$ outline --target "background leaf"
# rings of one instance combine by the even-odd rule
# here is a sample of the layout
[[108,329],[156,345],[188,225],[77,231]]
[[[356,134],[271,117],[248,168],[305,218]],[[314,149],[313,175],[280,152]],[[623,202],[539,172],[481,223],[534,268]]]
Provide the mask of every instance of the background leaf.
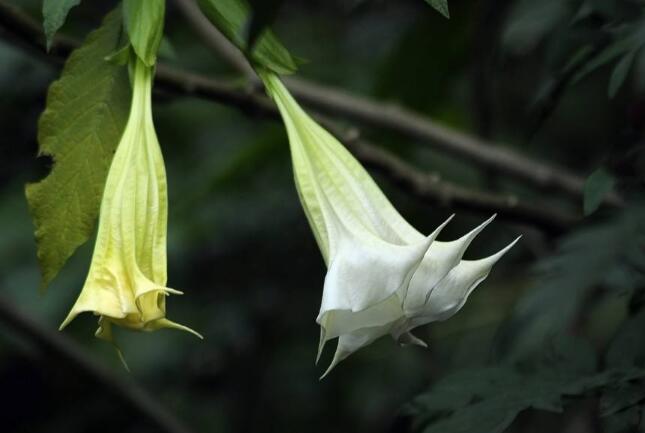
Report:
[[113,11],[105,20],[101,28],[92,33],[81,47],[73,52],[66,64],[60,79],[52,84],[49,89],[46,108],[40,119],[38,137],[40,145],[39,154],[52,156],[54,163],[51,172],[45,179],[37,183],[26,185],[26,195],[36,229],[37,253],[42,272],[42,287],[46,287],[57,274],[74,251],[91,236],[98,213],[104,184],[111,158],[125,124],[129,106],[129,96],[130,88],[125,68],[108,63],[104,58],[118,47],[121,25],[121,15]]
[[427,3],[447,18],[451,17],[450,16],[449,12],[448,1],[446,0],[426,0]]
[[645,209],[641,207],[632,207],[596,224],[582,228],[561,240],[557,251],[540,261],[535,268],[539,277],[523,298],[518,301],[514,314],[502,329],[498,340],[500,353],[505,360],[525,360],[542,351],[544,346],[556,335],[569,328],[592,292],[599,287],[607,289],[606,295],[621,296],[630,295],[645,283],[645,273],[635,263],[643,258],[642,247],[645,242],[645,229],[642,222],[645,217]]
[[199,4],[203,12],[209,19],[232,43],[245,52],[250,61],[265,67],[279,74],[287,74],[295,72],[297,68],[297,62],[271,31],[267,29],[259,38],[249,53],[248,49],[247,40],[244,35],[246,26],[251,14],[251,10],[246,0],[199,0]]
[[615,182],[615,178],[604,169],[600,168],[590,175],[585,184],[584,189],[584,214],[587,216],[595,212],[598,208],[607,194],[613,189]]
[[258,37],[262,34],[264,30],[272,25],[276,18],[282,4],[285,0],[249,0],[252,8],[252,14],[247,33],[247,46],[252,49]]
[[148,66],[152,66],[156,63],[157,52],[162,39],[164,22],[165,8],[165,0],[123,0],[123,8],[124,22],[130,41],[137,56]]
[[65,22],[67,15],[72,7],[79,5],[81,0],[44,0],[42,12],[43,14],[43,24],[46,40],[47,49],[49,50],[50,48],[55,34]]
[[622,58],[613,69],[609,84],[608,93],[610,98],[613,98],[616,94],[625,81],[634,62],[637,51],[631,51]]
[[421,420],[420,424],[425,425],[424,433],[501,433],[509,427],[519,413],[530,408],[553,412],[563,412],[566,402],[564,397],[583,394],[598,388],[624,386],[645,376],[645,370],[638,368],[615,368],[597,372],[594,360],[594,349],[588,342],[564,336],[555,341],[543,354],[543,358],[533,365],[534,371],[524,372],[510,366],[483,367],[460,371],[446,377],[433,386],[430,391],[416,398],[408,407],[408,412]]

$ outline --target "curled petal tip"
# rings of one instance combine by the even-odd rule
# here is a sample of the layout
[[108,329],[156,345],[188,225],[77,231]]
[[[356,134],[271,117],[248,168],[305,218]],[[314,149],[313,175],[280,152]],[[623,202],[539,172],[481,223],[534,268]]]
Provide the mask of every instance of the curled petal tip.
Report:
[[507,252],[522,238],[522,235],[520,235],[505,247],[497,253],[495,254],[496,258],[497,259],[501,258]]
[[398,343],[402,346],[408,346],[412,345],[421,347],[426,348],[428,347],[427,343],[409,332],[402,334],[398,339]]
[[486,264],[489,268],[496,264],[497,261],[502,257],[520,240],[522,236],[520,235],[514,240],[505,247],[496,253],[481,260],[481,262]]
[[205,340],[204,339],[203,335],[202,335],[196,331],[193,330],[187,327],[180,328],[192,334],[201,340]]
[[164,287],[163,290],[164,294],[168,295],[172,294],[177,295],[183,295],[184,293],[182,291],[166,287]]
[[155,329],[164,328],[168,328],[175,329],[187,332],[193,335],[202,340],[205,338],[202,335],[196,331],[184,325],[179,324],[165,318],[161,318],[156,323]]

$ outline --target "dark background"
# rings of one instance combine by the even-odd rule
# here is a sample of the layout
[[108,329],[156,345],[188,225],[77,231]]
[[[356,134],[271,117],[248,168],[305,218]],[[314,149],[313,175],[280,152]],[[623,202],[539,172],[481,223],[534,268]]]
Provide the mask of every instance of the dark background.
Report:
[[[186,293],[168,300],[168,317],[204,334],[204,342],[170,329],[149,334],[118,332],[132,373],[125,372],[111,346],[93,337],[97,319],[88,314],[77,318],[60,337],[75,342],[93,362],[107,368],[114,380],[139,386],[195,432],[404,432],[422,429],[425,424],[406,411],[407,403],[451,372],[496,362],[501,340],[512,345],[518,337],[505,331],[519,301],[543,280],[533,266],[551,256],[565,237],[619,211],[605,209],[558,237],[521,222],[494,221],[473,244],[465,258],[477,258],[495,252],[521,233],[524,238],[496,267],[459,314],[449,320],[417,330],[430,349],[400,348],[385,338],[343,361],[323,382],[318,380],[334,351],[328,347],[319,366],[314,365],[319,333],[316,320],[326,270],[295,193],[285,132],[281,125],[223,105],[193,98],[164,96],[155,99],[155,122],[166,162],[170,193],[169,236],[169,285]],[[607,97],[614,60],[575,83],[562,78],[567,63],[582,45],[607,46],[613,37],[602,32],[611,24],[630,23],[640,17],[639,2],[592,2],[597,7],[628,8],[595,13],[579,26],[572,22],[580,2],[538,1],[450,0],[451,17],[448,21],[421,0],[285,1],[272,27],[291,52],[307,59],[298,76],[415,110],[449,127],[501,143],[525,155],[555,163],[585,178],[603,164],[618,180],[643,173],[624,152],[641,145],[644,121],[645,57],[639,54],[615,98]],[[45,294],[40,294],[33,229],[24,197],[24,184],[46,175],[49,161],[37,157],[37,120],[44,107],[47,88],[60,71],[49,62],[7,40],[0,40],[0,297],[51,332],[58,327],[83,285],[92,245],[81,248]],[[160,430],[119,394],[8,321],[0,321],[0,430],[8,432],[151,432]],[[516,193],[524,200],[581,215],[583,202],[522,185],[494,172],[391,133],[367,129],[366,136],[422,169],[440,172],[444,178],[475,189]],[[608,298],[594,295],[572,314],[574,325],[558,328],[557,334],[573,334],[591,342],[598,359],[623,320],[633,290]],[[165,33],[175,53],[163,61],[214,77],[234,79],[237,74],[207,48],[170,0]],[[458,215],[439,238],[453,240],[489,216],[443,206],[425,204],[378,175],[374,177],[403,215],[418,229],[427,233],[455,211]],[[516,431],[601,432],[595,395],[589,395],[563,414],[523,413],[510,428]],[[98,24],[113,2],[86,1],[72,11],[62,33],[81,39]],[[11,1],[40,20],[38,0]],[[574,282],[588,271],[584,258],[578,268],[564,266]],[[566,283],[555,299],[541,306],[545,311],[569,296]],[[606,248],[606,244],[591,241],[589,250]]]

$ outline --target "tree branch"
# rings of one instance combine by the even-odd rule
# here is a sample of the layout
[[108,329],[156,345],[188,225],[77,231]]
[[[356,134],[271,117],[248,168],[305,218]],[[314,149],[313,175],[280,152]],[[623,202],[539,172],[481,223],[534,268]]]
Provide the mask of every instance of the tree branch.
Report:
[[6,299],[0,298],[0,321],[8,325],[14,330],[31,340],[47,353],[63,360],[72,367],[77,369],[86,374],[110,392],[125,402],[156,427],[157,431],[165,433],[191,433],[178,419],[172,416],[170,411],[163,407],[143,389],[133,383],[129,383],[114,375],[106,368],[96,363],[79,347],[71,340],[60,333],[44,327],[21,312]]
[[[498,213],[501,218],[514,222],[529,224],[552,234],[557,234],[566,230],[577,221],[578,217],[554,210],[546,205],[528,205],[512,195],[497,195],[467,189],[442,180],[436,175],[431,175],[421,172],[397,157],[360,138],[355,129],[348,132],[325,120],[324,125],[351,149],[362,163],[377,169],[404,189],[424,201],[444,206],[452,206],[487,213]],[[280,120],[279,112],[275,106],[268,98],[248,89],[242,89],[237,85],[211,79],[193,73],[182,71],[161,64],[157,66],[156,87],[167,93],[178,95],[190,95],[234,106],[247,114]],[[66,38],[55,38],[50,56],[44,53],[44,40],[39,24],[16,9],[0,0],[0,28],[5,30],[8,37],[19,45],[32,51],[59,66],[78,44]]]
[[578,219],[569,214],[542,204],[532,204],[521,202],[515,195],[501,195],[471,190],[442,180],[438,174],[420,172],[403,160],[390,153],[360,141],[345,140],[351,150],[365,165],[382,173],[390,180],[410,193],[426,202],[446,207],[454,207],[484,213],[498,212],[502,218],[511,221],[528,223],[552,234],[558,234],[574,225]]
[[232,67],[248,79],[254,84],[260,84],[257,76],[255,72],[240,50],[236,47],[214,27],[201,11],[197,4],[191,0],[175,0],[174,3],[185,17],[192,27],[202,39],[206,46],[221,57]]
[[[404,137],[425,143],[443,152],[465,159],[497,173],[501,173],[539,188],[563,193],[580,200],[583,192],[584,179],[555,166],[528,158],[498,144],[493,145],[475,137],[443,126],[413,111],[394,105],[351,94],[338,89],[291,77],[284,77],[285,83],[294,96],[304,104],[324,114],[331,116],[341,116],[363,125],[394,131]],[[207,46],[222,57],[245,76],[253,79],[255,75],[244,57],[208,20],[201,12],[194,0],[175,0],[175,3]],[[620,204],[620,199],[615,195],[607,199],[610,204]]]

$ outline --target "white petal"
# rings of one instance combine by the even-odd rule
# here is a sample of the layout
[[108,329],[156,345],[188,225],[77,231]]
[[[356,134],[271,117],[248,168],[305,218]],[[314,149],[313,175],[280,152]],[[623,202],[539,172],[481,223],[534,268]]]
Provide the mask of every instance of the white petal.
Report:
[[[410,283],[404,305],[404,309],[407,315],[411,316],[417,314],[424,309],[430,295],[437,284],[446,277],[453,268],[458,265],[466,250],[477,235],[494,219],[496,215],[493,216],[465,235],[455,241],[449,242],[444,242],[436,241],[432,243],[419,267],[417,269]],[[450,221],[450,218],[437,229],[440,230]]]
[[331,212],[328,219],[336,223],[330,227],[330,233],[340,232],[330,238],[334,240],[331,262],[325,280],[320,311],[316,321],[323,327],[318,353],[319,358],[326,341],[365,328],[385,325],[400,320],[403,316],[402,305],[410,280],[436,235],[429,237],[414,245],[403,246],[390,244],[357,227],[353,230]]
[[472,292],[488,275],[494,264],[521,238],[519,237],[495,254],[483,259],[472,261],[463,260],[441,281],[437,285],[431,294],[424,310],[410,320],[407,329],[409,330],[421,325],[435,321],[447,320],[461,309]]
[[361,348],[370,344],[379,338],[388,334],[390,330],[390,325],[381,326],[361,329],[348,334],[343,335],[339,337],[337,348],[333,359],[330,365],[323,375],[319,378],[322,379],[330,373],[333,368],[350,355]]

